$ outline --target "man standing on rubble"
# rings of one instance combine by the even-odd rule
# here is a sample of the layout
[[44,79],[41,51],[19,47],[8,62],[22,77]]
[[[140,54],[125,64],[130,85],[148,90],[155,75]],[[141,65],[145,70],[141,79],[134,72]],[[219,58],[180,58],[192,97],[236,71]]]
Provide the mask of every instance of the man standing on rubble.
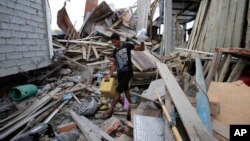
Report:
[[131,96],[129,86],[129,82],[131,79],[133,75],[132,63],[131,58],[131,50],[140,51],[144,51],[144,41],[146,38],[145,34],[145,30],[140,30],[137,35],[137,39],[140,41],[140,45],[134,45],[128,42],[122,43],[121,42],[120,37],[118,34],[114,33],[112,35],[110,39],[111,39],[112,44],[116,47],[113,52],[113,58],[114,58],[112,66],[110,72],[106,77],[111,77],[114,71],[117,70],[118,85],[117,85],[116,89],[111,106],[107,112],[103,115],[103,118],[106,118],[111,117],[115,106],[120,99],[120,94],[125,91],[125,95],[127,99],[130,104],[132,103],[131,98]]

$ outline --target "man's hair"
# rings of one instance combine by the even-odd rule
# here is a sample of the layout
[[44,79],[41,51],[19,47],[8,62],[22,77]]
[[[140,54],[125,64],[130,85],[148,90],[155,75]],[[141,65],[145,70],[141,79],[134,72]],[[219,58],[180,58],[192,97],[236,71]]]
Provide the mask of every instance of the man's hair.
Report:
[[110,38],[110,40],[120,40],[120,37],[117,33],[113,33]]

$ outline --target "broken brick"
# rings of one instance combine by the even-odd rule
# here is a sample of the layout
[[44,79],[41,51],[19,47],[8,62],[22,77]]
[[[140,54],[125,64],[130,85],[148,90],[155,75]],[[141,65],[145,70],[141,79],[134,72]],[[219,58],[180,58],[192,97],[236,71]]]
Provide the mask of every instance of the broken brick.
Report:
[[77,127],[78,126],[74,123],[76,122],[71,122],[63,125],[61,125],[57,127],[57,131],[60,133],[67,132],[71,131]]
[[108,134],[109,134],[116,130],[121,124],[120,120],[114,117],[112,117],[110,118],[104,122],[101,128]]

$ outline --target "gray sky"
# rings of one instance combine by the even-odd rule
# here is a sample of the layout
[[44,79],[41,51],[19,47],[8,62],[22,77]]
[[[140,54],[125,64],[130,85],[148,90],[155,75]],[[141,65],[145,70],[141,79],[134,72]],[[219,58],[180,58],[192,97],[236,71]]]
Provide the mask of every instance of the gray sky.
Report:
[[[79,30],[83,22],[83,18],[85,6],[85,0],[72,0],[69,2],[67,2],[66,8],[71,21],[74,26],[75,21],[77,21],[75,28]],[[59,28],[57,25],[56,21],[57,19],[57,11],[61,9],[63,7],[64,1],[65,0],[49,0],[50,8],[51,9],[52,21],[51,26],[52,30],[58,30]],[[125,8],[129,6],[131,6],[138,0],[105,0],[108,4],[114,3],[115,8]],[[99,0],[99,3],[103,1],[103,0]]]

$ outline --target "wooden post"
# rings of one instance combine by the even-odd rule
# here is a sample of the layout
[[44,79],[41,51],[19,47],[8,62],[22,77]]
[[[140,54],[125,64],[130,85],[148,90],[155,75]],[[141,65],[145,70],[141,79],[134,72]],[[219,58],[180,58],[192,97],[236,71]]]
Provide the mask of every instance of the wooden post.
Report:
[[242,59],[240,59],[235,66],[229,77],[227,81],[228,82],[236,81],[240,76],[242,72],[246,65],[246,60]]
[[223,82],[224,79],[226,74],[228,71],[228,67],[231,61],[231,60],[232,55],[230,54],[228,54],[225,62],[222,69],[220,74],[219,79],[218,81],[221,82]]
[[215,54],[210,67],[208,74],[206,78],[206,82],[207,88],[214,77],[218,67],[219,63],[220,62],[222,53],[220,52],[215,52]]

